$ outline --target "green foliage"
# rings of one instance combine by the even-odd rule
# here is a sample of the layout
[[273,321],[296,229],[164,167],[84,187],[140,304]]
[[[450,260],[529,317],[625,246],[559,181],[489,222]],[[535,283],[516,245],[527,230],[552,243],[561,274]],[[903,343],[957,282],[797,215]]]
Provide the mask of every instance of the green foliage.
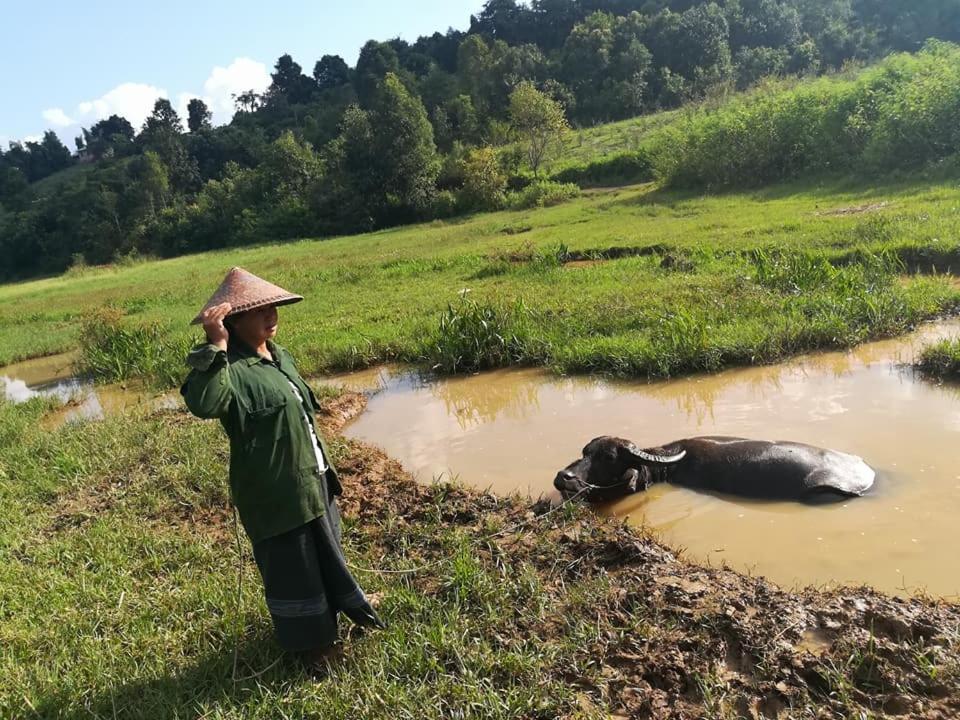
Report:
[[525,363],[533,360],[534,354],[529,313],[521,298],[510,306],[498,304],[483,304],[463,297],[459,303],[450,305],[441,316],[435,333],[425,341],[422,355],[434,371],[445,373],[470,372]]
[[565,133],[569,127],[562,107],[555,101],[536,89],[532,83],[524,82],[517,86],[510,96],[510,119],[512,128],[519,138],[526,152],[527,163],[536,177],[543,162],[547,160],[559,150]]
[[944,340],[924,348],[915,364],[923,372],[935,378],[954,380],[960,379],[960,337],[950,340]]
[[170,328],[158,323],[134,325],[124,322],[122,313],[116,310],[104,309],[85,316],[81,323],[79,340],[80,354],[77,366],[79,372],[107,382],[123,381],[135,378],[144,379],[162,388],[173,386],[182,379],[185,358],[189,347],[189,342],[172,334]]
[[[13,143],[0,157],[0,276],[20,277],[65,270],[77,252],[94,264],[131,251],[171,254],[304,235],[333,235],[382,227],[449,212],[449,203],[434,194],[459,189],[459,182],[436,181],[436,148],[460,156],[459,148],[512,143],[500,153],[503,169],[517,176],[526,170],[564,182],[595,185],[648,180],[652,174],[675,186],[721,187],[772,182],[810,172],[864,170],[875,173],[938,163],[939,173],[955,172],[958,162],[957,50],[931,40],[920,57],[892,58],[873,70],[800,85],[774,84],[768,78],[834,71],[850,61],[864,62],[898,49],[915,49],[930,38],[960,41],[960,12],[952,0],[921,3],[835,0],[640,3],[609,0],[522,3],[495,0],[473,17],[469,33],[452,30],[409,42],[398,39],[364,44],[354,70],[340,56],[322,55],[310,77],[290,54],[278,58],[266,93],[246,90],[235,96],[238,112],[227,127],[211,127],[209,109],[197,98],[188,105],[188,135],[169,100],[160,99],[138,135],[127,120],[115,114],[82,131],[76,160],[51,131],[39,142]],[[682,118],[660,113],[650,121],[671,126],[640,146],[636,135],[612,146],[572,149],[569,138],[561,138],[564,117],[580,125],[672,108],[689,101],[705,102]],[[271,158],[270,145],[287,133],[315,150],[322,168],[308,190],[263,191],[276,169],[260,172],[259,165]],[[748,97],[724,103],[734,86],[759,88]],[[607,128],[580,131],[602,138]]]
[[551,175],[551,180],[566,184],[571,183],[581,187],[625,185],[653,180],[653,167],[648,153],[644,150],[613,153],[581,165],[569,165]]
[[506,200],[507,177],[502,170],[495,150],[488,147],[473,150],[468,153],[461,163],[462,187],[459,194],[461,206],[468,210],[496,210],[503,206]]
[[559,204],[579,196],[581,192],[579,185],[571,183],[563,183],[547,180],[538,180],[531,183],[521,190],[510,195],[507,202],[511,209],[541,208]]
[[579,121],[590,122],[620,118],[639,114],[645,105],[648,80],[653,57],[642,41],[644,25],[637,13],[623,18],[598,11],[573,27],[563,47],[560,73],[576,100],[572,115]]
[[774,182],[809,172],[848,170],[885,171],[919,166],[942,161],[960,152],[960,136],[955,119],[960,111],[960,48],[935,42],[917,55],[896,55],[853,78],[837,77],[788,87],[773,84],[715,109],[704,109],[660,131],[646,143],[658,176],[670,185],[720,187]]
[[209,130],[211,126],[212,113],[202,99],[198,98],[192,98],[188,103],[188,130],[195,133],[204,129]]

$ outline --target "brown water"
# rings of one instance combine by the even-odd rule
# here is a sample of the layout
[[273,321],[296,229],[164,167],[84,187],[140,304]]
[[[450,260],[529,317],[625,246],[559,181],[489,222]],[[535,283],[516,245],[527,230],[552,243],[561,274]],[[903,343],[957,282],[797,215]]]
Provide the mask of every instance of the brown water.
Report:
[[806,356],[781,365],[736,370],[652,384],[552,377],[536,370],[503,371],[426,383],[395,369],[380,369],[339,379],[357,389],[377,389],[366,412],[347,428],[348,435],[376,443],[422,479],[457,477],[472,485],[504,493],[553,494],[552,479],[592,437],[605,434],[627,437],[642,446],[700,434],[721,434],[807,442],[861,455],[878,471],[878,483],[869,496],[832,505],[747,501],[661,485],[612,505],[609,511],[651,528],[672,546],[685,548],[689,557],[764,575],[784,586],[862,582],[890,592],[926,591],[943,597],[960,595],[960,563],[955,555],[960,513],[960,389],[926,382],[905,367],[922,343],[960,333],[960,322],[934,324],[907,338],[865,345],[853,351]]
[[147,405],[151,407],[170,406],[174,400],[170,396],[156,394],[136,385],[94,385],[91,381],[76,376],[74,366],[75,355],[69,353],[26,361],[0,368],[0,382],[4,396],[15,403],[25,402],[36,396],[54,397],[63,405],[46,419],[46,425],[53,426],[83,419],[98,419],[138,406]]

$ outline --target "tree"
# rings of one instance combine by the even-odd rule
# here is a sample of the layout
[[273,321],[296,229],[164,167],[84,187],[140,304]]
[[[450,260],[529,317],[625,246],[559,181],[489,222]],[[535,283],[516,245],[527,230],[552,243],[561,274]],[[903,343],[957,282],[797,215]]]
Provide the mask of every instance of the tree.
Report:
[[82,129],[85,146],[96,160],[108,155],[123,155],[132,148],[135,132],[131,123],[124,117],[114,114],[96,123],[89,129]]
[[355,87],[362,106],[366,106],[372,97],[377,91],[381,83],[388,74],[398,75],[400,69],[399,60],[395,49],[389,44],[371,40],[366,43],[360,51],[355,74]]
[[433,200],[439,168],[432,128],[421,101],[409,91],[395,74],[389,72],[371,98],[368,111],[353,106],[345,113],[341,135],[328,150],[329,172],[323,184],[320,214],[337,214],[352,230],[415,219],[422,216]]
[[433,197],[439,167],[432,129],[422,102],[408,91],[397,76],[390,73],[385,78],[373,99],[370,116],[373,133],[373,147],[377,161],[377,172],[381,189],[386,195],[389,203],[402,212],[419,213],[428,207]]
[[288,54],[283,54],[277,61],[271,76],[272,82],[266,94],[268,99],[273,100],[283,98],[292,104],[308,102],[315,86],[314,82],[303,74],[301,66]]
[[236,108],[238,112],[254,112],[262,106],[263,101],[263,97],[254,90],[250,89],[241,93],[232,95]]
[[458,50],[458,72],[465,91],[471,98],[475,107],[482,113],[486,113],[490,105],[490,100],[493,89],[493,73],[494,61],[491,49],[482,36],[474,34],[467,37],[461,44]]
[[170,187],[169,174],[167,168],[158,154],[149,150],[131,162],[128,172],[131,182],[127,195],[129,199],[139,204],[139,216],[153,216],[162,208],[166,206],[170,198]]
[[762,78],[782,74],[785,70],[790,60],[790,53],[784,48],[754,47],[741,47],[736,56],[735,61],[738,89],[744,89],[755,83]]
[[212,113],[204,101],[198,98],[194,98],[189,101],[187,108],[188,114],[188,127],[191,132],[195,133],[201,130],[211,128]]
[[179,116],[168,99],[164,98],[158,98],[155,103],[152,113],[146,119],[141,133],[166,132],[175,134],[179,134],[183,132],[183,127]]
[[562,108],[558,103],[536,89],[531,82],[523,82],[510,94],[509,113],[512,130],[519,136],[524,147],[527,161],[535,176],[538,176],[540,166],[561,144],[563,136],[569,127]]
[[194,189],[199,183],[199,172],[196,161],[187,153],[182,134],[183,128],[179,116],[167,99],[161,98],[156,101],[151,114],[146,120],[137,141],[144,150],[150,150],[156,153],[168,169],[173,186],[180,191]]
[[487,0],[479,14],[471,17],[470,33],[485,35],[492,39],[499,39],[509,43],[517,41],[522,35],[522,22],[527,9],[517,5],[516,0]]
[[350,83],[350,70],[343,58],[338,55],[325,55],[314,65],[313,76],[319,90],[324,91],[339,87]]
[[34,164],[34,170],[35,180],[52,174],[69,166],[73,160],[68,148],[64,145],[55,132],[47,130],[44,134],[38,148],[30,154],[38,156]]

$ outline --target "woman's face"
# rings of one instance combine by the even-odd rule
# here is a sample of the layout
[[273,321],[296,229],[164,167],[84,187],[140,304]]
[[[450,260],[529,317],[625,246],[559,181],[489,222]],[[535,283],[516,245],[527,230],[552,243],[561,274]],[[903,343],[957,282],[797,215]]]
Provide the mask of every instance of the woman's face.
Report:
[[277,306],[266,306],[241,313],[229,319],[234,333],[250,347],[257,348],[268,339],[272,339],[277,334],[278,318]]

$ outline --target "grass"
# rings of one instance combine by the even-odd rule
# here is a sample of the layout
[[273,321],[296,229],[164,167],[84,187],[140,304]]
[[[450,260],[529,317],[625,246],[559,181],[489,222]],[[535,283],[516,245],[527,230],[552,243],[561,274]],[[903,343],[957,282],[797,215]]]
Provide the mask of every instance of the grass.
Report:
[[[16,406],[0,401],[0,717],[9,718],[331,718],[605,718],[612,714],[643,716],[653,703],[662,717],[743,717],[744,708],[778,702],[770,693],[773,686],[797,713],[830,708],[831,717],[855,716],[892,698],[944,709],[959,687],[953,633],[960,616],[943,604],[910,602],[909,619],[931,639],[883,640],[883,658],[873,658],[872,618],[894,614],[904,603],[859,590],[854,599],[807,593],[802,599],[726,570],[696,568],[624,526],[601,522],[585,508],[568,507],[537,520],[524,502],[481,495],[450,485],[419,486],[380,453],[331,435],[333,454],[344,475],[345,549],[368,592],[379,592],[387,631],[362,634],[343,627],[347,657],[325,677],[316,677],[274,645],[257,575],[246,541],[237,546],[225,495],[226,441],[216,423],[199,421],[182,410],[137,413],[43,431],[40,421],[50,404],[35,400]],[[835,651],[818,660],[792,649],[810,616],[844,613]],[[752,672],[741,675],[722,670],[734,647],[749,655]],[[409,575],[368,572],[416,568]]]
[[[837,347],[903,331],[915,323],[957,307],[960,293],[941,273],[956,267],[960,258],[960,191],[954,182],[910,181],[877,186],[840,179],[780,185],[766,190],[709,196],[659,190],[648,185],[593,192],[554,207],[478,215],[453,223],[438,222],[358,236],[222,251],[161,261],[91,269],[82,274],[0,286],[0,364],[72,349],[96,332],[83,319],[107,307],[131,333],[148,332],[153,355],[170,357],[173,377],[179,351],[200,337],[188,323],[231,266],[240,265],[305,296],[307,301],[282,310],[279,341],[291,349],[306,374],[358,368],[389,360],[409,361],[428,367],[451,359],[430,349],[444,345],[443,319],[464,293],[485,312],[522,302],[527,320],[521,362],[549,366],[561,372],[594,371],[631,375],[661,375],[738,364],[764,362],[818,347]],[[901,261],[902,269],[886,263],[879,277],[870,268],[887,256]],[[801,263],[812,264],[823,281],[813,286],[801,276],[812,271]],[[568,258],[596,258],[598,262],[566,264]],[[890,283],[893,272],[908,276],[905,283]],[[482,359],[473,365],[499,365]]]
[[923,349],[916,363],[917,367],[923,372],[935,378],[954,380],[960,379],[960,338],[950,340],[944,340]]

